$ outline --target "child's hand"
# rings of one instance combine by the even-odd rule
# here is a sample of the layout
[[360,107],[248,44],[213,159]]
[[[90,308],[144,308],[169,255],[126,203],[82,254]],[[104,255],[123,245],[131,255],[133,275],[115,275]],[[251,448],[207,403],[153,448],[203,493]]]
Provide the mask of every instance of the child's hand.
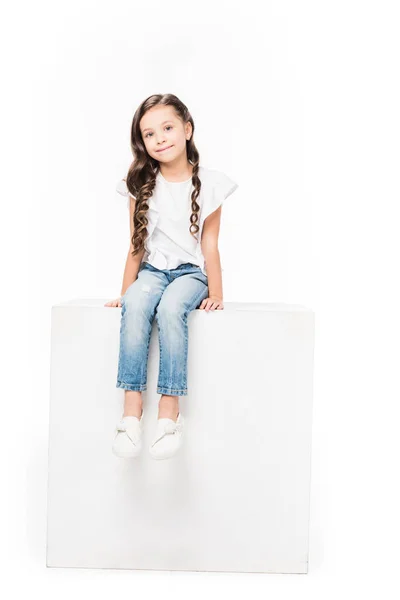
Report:
[[115,300],[110,301],[105,304],[104,306],[115,307],[120,307],[122,306],[121,301],[121,297],[120,297]]
[[214,309],[220,310],[224,309],[223,301],[222,298],[220,298],[216,296],[208,296],[210,297],[204,299],[200,305],[199,309],[205,309],[207,313],[210,310],[216,310]]

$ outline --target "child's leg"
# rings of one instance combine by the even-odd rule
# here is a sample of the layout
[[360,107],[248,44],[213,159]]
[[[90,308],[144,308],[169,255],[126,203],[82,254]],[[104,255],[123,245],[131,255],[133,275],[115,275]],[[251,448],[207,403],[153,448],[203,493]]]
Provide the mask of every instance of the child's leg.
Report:
[[188,332],[187,319],[189,312],[199,307],[202,300],[208,296],[208,288],[207,277],[198,270],[187,269],[188,273],[182,270],[180,275],[170,283],[165,290],[157,307],[155,315],[158,327],[160,346],[160,357],[157,393],[162,394],[159,405],[159,418],[168,417],[176,420],[179,410],[179,396],[187,395],[187,372]]
[[124,405],[124,409],[123,416],[137,416],[140,420],[143,410],[142,391],[137,391],[125,390]]
[[120,346],[117,381],[116,387],[125,389],[124,416],[141,416],[142,408],[142,391],[147,390],[147,367],[149,347],[153,321],[157,304],[158,304],[165,288],[168,284],[168,280],[165,274],[145,268],[141,268],[136,279],[129,287],[121,300]]

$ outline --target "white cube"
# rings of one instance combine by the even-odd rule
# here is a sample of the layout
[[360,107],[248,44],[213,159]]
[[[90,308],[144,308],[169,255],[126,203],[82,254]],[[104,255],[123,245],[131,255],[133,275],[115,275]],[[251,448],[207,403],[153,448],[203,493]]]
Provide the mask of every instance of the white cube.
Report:
[[142,455],[131,459],[116,458],[111,449],[116,425],[122,416],[124,391],[116,388],[121,308],[104,307],[105,300],[77,300],[52,306],[47,546],[47,567],[61,567],[283,573],[308,573],[308,558],[314,343],[314,312],[300,305],[225,302],[225,309],[207,312],[199,309],[189,312],[188,395],[179,397],[180,411],[185,418],[182,446],[174,457],[164,460],[153,460],[147,452],[155,431],[160,395],[156,393],[159,364],[158,328],[153,321],[148,364],[147,391],[143,392],[144,424]]

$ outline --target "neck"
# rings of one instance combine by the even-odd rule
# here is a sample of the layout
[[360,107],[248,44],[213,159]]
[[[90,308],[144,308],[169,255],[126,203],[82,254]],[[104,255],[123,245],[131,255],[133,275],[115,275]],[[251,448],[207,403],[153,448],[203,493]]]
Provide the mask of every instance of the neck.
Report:
[[160,171],[163,177],[169,181],[174,181],[176,182],[185,181],[192,177],[193,167],[186,159],[177,163],[172,162],[168,164],[160,164]]

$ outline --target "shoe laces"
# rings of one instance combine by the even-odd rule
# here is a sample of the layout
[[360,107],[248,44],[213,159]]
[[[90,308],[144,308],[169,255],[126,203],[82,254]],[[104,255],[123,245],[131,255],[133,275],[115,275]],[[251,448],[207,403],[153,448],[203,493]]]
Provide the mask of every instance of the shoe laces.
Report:
[[133,443],[136,444],[138,443],[140,433],[137,428],[133,425],[128,428],[127,424],[122,421],[116,427],[117,432],[125,432],[126,434]]
[[177,432],[181,432],[183,428],[182,423],[180,422],[175,421],[171,420],[172,421],[163,422],[161,435],[154,441],[152,445],[153,445],[163,438],[166,436],[164,435],[172,434],[172,435],[176,433]]

